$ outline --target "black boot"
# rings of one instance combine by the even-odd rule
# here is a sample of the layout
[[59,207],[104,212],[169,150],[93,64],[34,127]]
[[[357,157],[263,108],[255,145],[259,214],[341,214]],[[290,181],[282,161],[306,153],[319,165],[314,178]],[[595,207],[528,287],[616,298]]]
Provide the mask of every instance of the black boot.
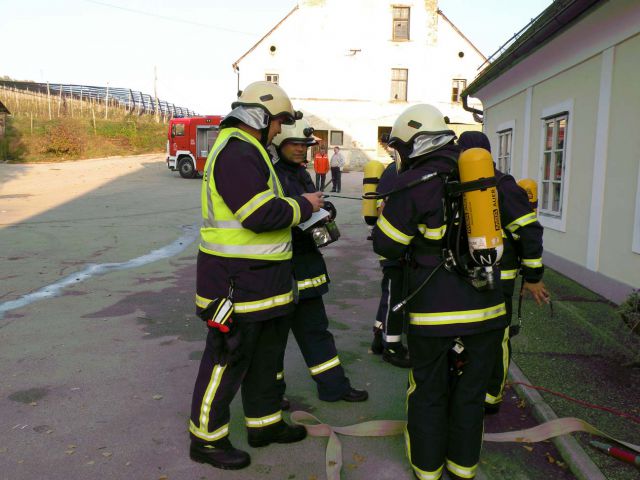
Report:
[[300,425],[289,425],[282,420],[276,424],[265,427],[248,429],[248,442],[250,446],[256,448],[266,446],[272,443],[293,443],[303,440],[307,434],[305,427]]
[[382,356],[383,356],[383,360],[395,366],[402,368],[410,368],[411,364],[408,349],[400,343],[396,344],[388,344],[384,349]]
[[247,452],[234,448],[227,436],[222,439],[208,443],[199,442],[192,440],[190,447],[190,458],[194,461],[200,463],[206,463],[218,468],[228,470],[235,470],[247,467],[250,463],[250,457]]
[[382,331],[380,328],[374,327],[373,330],[374,335],[373,340],[371,344],[371,352],[376,355],[382,354],[384,349]]
[[349,390],[339,399],[348,402],[362,402],[368,400],[368,392],[365,390],[358,390],[354,388],[350,387]]

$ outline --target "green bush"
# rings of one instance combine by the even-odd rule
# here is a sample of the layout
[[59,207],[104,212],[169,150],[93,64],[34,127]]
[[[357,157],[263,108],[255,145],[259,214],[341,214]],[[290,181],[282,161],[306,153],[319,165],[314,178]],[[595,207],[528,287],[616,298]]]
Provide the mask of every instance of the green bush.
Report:
[[627,298],[620,306],[618,310],[624,321],[635,333],[640,334],[640,290],[633,290],[631,294]]
[[7,117],[4,136],[0,140],[0,160],[5,161],[10,161],[19,162],[23,160],[28,148],[23,143],[21,131],[15,127],[12,117]]
[[52,154],[56,156],[74,157],[78,155],[82,152],[82,147],[83,143],[77,130],[63,121],[54,121],[45,128],[45,142],[42,148],[42,153],[48,154]]

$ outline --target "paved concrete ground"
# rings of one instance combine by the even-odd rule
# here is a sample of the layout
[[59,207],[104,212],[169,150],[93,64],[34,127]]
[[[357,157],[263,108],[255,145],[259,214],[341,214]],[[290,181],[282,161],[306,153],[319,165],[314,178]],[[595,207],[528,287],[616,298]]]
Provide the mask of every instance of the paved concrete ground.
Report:
[[[141,156],[57,164],[15,165],[0,164],[0,234],[3,247],[0,292],[0,472],[0,479],[141,478],[156,479],[323,479],[325,439],[310,438],[298,444],[254,449],[247,447],[239,401],[233,404],[231,439],[252,454],[252,466],[239,472],[224,472],[189,461],[187,427],[191,394],[206,330],[193,314],[193,303],[197,225],[199,221],[199,181],[187,181],[166,169],[161,156]],[[368,389],[372,398],[364,404],[327,403],[319,401],[294,341],[290,340],[286,360],[288,395],[295,409],[305,409],[330,424],[345,425],[372,419],[403,419],[407,374],[368,353],[379,288],[380,272],[359,216],[359,201],[335,199],[342,239],[324,250],[333,284],[325,300],[340,355],[354,386]],[[530,446],[485,443],[481,467],[485,479],[573,479],[555,447],[548,442]],[[343,479],[412,479],[401,437],[384,438],[343,438]],[[487,420],[486,431],[512,430],[536,424],[529,409],[510,391],[502,414]],[[537,370],[531,351],[542,349],[543,341],[524,335],[520,338],[526,374]],[[355,196],[360,193],[361,173],[346,173],[342,195]],[[535,381],[547,379],[542,373]]]

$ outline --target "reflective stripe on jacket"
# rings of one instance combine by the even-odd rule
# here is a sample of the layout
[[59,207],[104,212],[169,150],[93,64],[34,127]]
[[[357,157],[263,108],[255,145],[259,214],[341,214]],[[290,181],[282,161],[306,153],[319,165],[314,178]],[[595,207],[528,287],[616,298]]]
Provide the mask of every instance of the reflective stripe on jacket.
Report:
[[[441,251],[446,230],[444,221],[443,200],[445,194],[444,183],[436,178],[390,195],[372,232],[374,252],[391,259],[400,259],[409,249],[412,260],[408,270],[408,291],[415,294],[406,307],[409,318],[409,335],[446,336],[471,335],[505,327],[507,323],[503,293],[498,290],[478,291],[462,276],[441,266],[435,273],[434,268],[441,263]],[[457,154],[454,146],[449,153],[446,146],[441,157],[438,153],[428,154],[422,162],[416,161],[413,167],[399,175],[396,182],[396,189],[407,185],[430,173],[437,172],[449,173],[456,164],[449,157]],[[497,273],[494,277],[497,284],[499,278]],[[422,286],[429,276],[428,285]]]
[[[276,198],[281,198],[290,204],[294,212],[292,226],[300,222],[300,208],[297,202],[285,197],[268,155],[262,145],[252,136],[238,128],[226,128],[221,131],[207,160],[201,194],[203,225],[201,229],[201,237],[200,250],[208,254],[226,257],[279,261],[291,259],[292,254],[291,243],[291,228],[286,228],[258,233],[243,227],[242,222],[266,203]],[[215,177],[213,173],[217,157],[232,137],[251,144],[260,152],[268,168],[270,175],[267,182],[269,189],[257,194],[233,213],[217,190]]]

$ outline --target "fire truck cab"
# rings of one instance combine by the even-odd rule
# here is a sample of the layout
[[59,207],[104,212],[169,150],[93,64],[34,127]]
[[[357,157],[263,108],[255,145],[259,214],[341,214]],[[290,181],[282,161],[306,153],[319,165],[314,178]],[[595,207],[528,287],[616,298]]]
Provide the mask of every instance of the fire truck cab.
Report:
[[194,178],[203,172],[207,157],[218,135],[219,126],[222,116],[201,116],[185,118],[172,118],[169,123],[167,146],[167,167],[173,171],[178,170],[182,178]]

